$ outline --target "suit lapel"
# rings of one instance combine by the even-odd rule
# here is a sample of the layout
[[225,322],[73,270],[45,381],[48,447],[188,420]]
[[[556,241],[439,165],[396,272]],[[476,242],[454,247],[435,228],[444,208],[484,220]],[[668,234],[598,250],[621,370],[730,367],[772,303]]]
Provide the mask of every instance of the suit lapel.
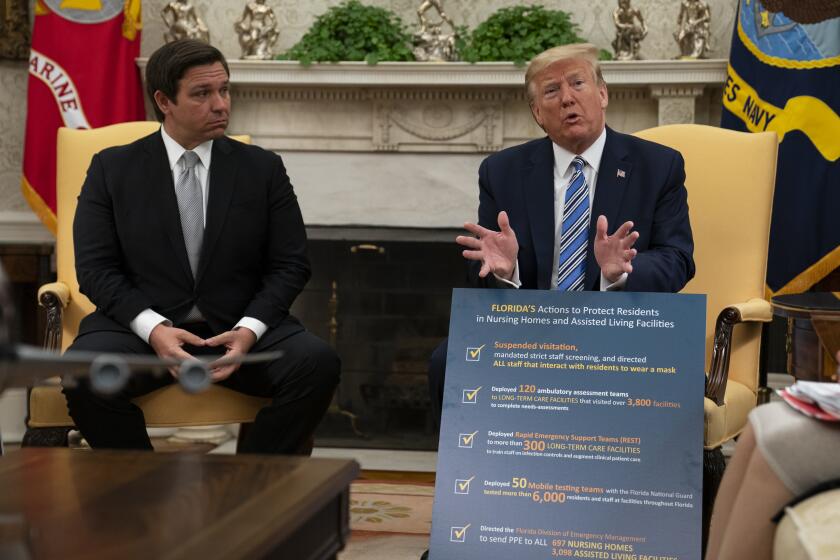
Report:
[[546,138],[536,144],[529,162],[523,169],[523,174],[525,202],[536,256],[538,289],[549,289],[554,257],[555,229],[554,202],[554,160],[551,140]]
[[597,219],[600,215],[606,216],[608,223],[608,233],[612,233],[620,224],[616,223],[624,196],[630,183],[633,163],[628,159],[628,155],[623,138],[607,127],[607,136],[599,168],[592,211],[590,220],[588,252],[587,253],[586,284],[590,289],[597,289],[600,281],[600,271],[594,255],[594,242]]
[[188,280],[192,282],[192,275],[182,231],[177,199],[175,193],[172,172],[160,132],[157,132],[145,138],[145,147],[147,154],[148,185],[154,202],[153,207],[160,212],[162,225],[171,244],[177,260]]
[[232,144],[227,138],[223,137],[213,141],[211,164],[208,183],[209,193],[204,236],[196,281],[196,285],[200,281],[208,263],[209,258],[221,233],[235,187],[235,180],[239,159],[235,157]]

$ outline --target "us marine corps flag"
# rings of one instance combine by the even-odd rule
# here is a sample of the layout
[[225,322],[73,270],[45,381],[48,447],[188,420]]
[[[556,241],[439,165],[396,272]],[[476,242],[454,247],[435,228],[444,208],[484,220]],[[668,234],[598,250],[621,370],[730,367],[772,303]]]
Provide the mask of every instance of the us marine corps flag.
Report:
[[22,186],[24,196],[45,225],[55,234],[56,228],[56,197],[55,186],[57,129],[62,126],[77,128],[95,128],[119,122],[140,120],[144,118],[142,87],[135,60],[140,51],[141,0],[36,0],[35,13],[29,65],[28,100]]
[[[723,98],[722,127],[739,130],[776,132],[780,143],[770,240],[767,286],[770,295],[804,292],[840,265],[840,105],[840,3],[817,0],[740,0]],[[744,165],[751,164],[745,155]]]

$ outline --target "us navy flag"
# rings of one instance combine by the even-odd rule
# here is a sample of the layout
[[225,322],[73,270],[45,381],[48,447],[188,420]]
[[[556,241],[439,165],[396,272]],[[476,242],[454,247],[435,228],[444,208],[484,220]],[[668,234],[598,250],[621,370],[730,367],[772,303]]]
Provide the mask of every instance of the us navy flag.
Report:
[[777,134],[780,141],[770,241],[767,286],[769,295],[804,292],[840,265],[840,81],[840,8],[837,3],[794,0],[740,0],[723,97],[722,127],[752,132],[771,131]]

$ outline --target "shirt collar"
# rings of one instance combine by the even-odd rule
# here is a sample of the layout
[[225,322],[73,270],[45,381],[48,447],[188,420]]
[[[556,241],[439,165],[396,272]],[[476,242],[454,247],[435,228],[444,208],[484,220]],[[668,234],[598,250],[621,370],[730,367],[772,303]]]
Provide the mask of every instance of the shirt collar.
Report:
[[[169,162],[170,169],[174,171],[175,167],[178,163],[186,149],[182,146],[167,133],[163,124],[160,129]],[[198,156],[205,169],[209,170],[210,164],[213,141],[212,139],[196,146],[193,150]]]
[[555,172],[558,177],[563,177],[566,173],[573,159],[578,155],[597,173],[598,171],[606,141],[606,126],[603,131],[590,147],[580,154],[575,154],[552,142],[555,165]]

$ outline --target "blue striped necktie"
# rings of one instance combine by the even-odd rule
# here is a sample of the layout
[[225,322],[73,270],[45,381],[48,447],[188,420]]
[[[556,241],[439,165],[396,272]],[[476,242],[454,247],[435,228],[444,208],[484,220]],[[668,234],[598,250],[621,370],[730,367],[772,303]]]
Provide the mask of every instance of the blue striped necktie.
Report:
[[570,291],[582,291],[584,287],[584,282],[590,214],[589,189],[583,171],[585,164],[584,160],[578,156],[573,159],[574,172],[565,193],[561,239],[558,263],[558,273],[557,290]]

